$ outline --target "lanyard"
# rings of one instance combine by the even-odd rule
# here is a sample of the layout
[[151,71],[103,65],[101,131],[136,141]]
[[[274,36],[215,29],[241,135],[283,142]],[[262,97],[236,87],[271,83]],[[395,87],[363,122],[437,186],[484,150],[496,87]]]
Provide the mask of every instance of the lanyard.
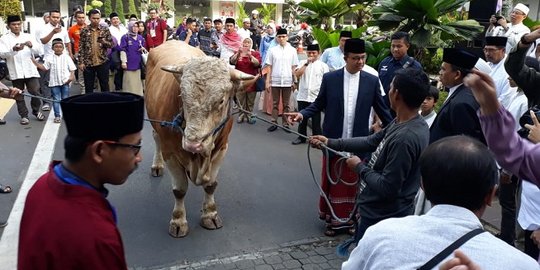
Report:
[[[99,190],[94,187],[87,182],[81,179],[77,176],[71,172],[66,169],[62,164],[59,164],[54,167],[54,171],[58,178],[63,182],[67,184],[78,186],[80,186],[91,189],[97,191],[105,197],[109,193],[105,190]],[[115,224],[117,223],[117,217],[115,208],[111,205],[109,201],[105,199],[107,202],[111,210]]]

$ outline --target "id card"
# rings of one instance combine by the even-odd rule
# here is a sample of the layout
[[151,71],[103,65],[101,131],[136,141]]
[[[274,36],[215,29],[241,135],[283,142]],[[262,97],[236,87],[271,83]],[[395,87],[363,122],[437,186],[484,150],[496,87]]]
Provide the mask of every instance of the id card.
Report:
[[155,29],[150,29],[150,36],[152,37],[156,37],[156,33]]

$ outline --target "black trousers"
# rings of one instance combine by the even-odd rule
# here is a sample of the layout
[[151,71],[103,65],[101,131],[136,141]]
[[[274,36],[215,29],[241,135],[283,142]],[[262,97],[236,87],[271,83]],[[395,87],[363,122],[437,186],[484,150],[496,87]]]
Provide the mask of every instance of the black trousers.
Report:
[[514,246],[515,237],[516,221],[516,198],[518,183],[519,182],[517,177],[513,175],[511,178],[511,183],[507,184],[499,184],[499,201],[501,208],[501,222],[500,239],[513,246]]
[[540,253],[539,250],[538,246],[534,243],[532,239],[530,238],[533,232],[534,231],[525,230],[524,249],[524,253],[525,253],[535,259],[538,259],[539,253]]
[[[320,112],[315,114],[311,117],[312,121],[312,135],[320,135],[322,134],[321,125],[321,116]],[[301,135],[307,136],[307,126],[309,118],[304,118],[298,127],[298,133],[303,134]],[[309,102],[302,101],[298,101],[298,109],[299,111],[308,107],[311,103]]]
[[109,78],[109,62],[106,62],[100,65],[89,67],[85,67],[83,74],[84,78],[85,88],[85,93],[93,93],[95,88],[95,79],[97,75],[100,86],[102,92],[109,92],[109,86],[108,82]]
[[124,72],[123,69],[119,68],[121,69],[115,69],[114,72],[115,72],[114,79],[115,90],[118,91],[122,90],[123,88],[123,76]]

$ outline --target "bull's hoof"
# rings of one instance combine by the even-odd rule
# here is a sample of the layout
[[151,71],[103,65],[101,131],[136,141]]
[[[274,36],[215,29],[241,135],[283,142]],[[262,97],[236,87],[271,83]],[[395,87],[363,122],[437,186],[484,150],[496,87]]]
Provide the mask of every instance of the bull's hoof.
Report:
[[163,176],[163,174],[164,168],[161,166],[152,166],[151,169],[151,175],[154,177],[159,177]]
[[217,215],[214,216],[216,217],[210,218],[212,217],[201,218],[201,220],[200,225],[204,228],[209,230],[213,230],[220,229],[223,225],[221,218]]
[[180,224],[180,225],[172,221],[170,223],[169,229],[169,233],[172,237],[179,238],[185,237],[188,234],[189,230],[187,223],[183,224]]

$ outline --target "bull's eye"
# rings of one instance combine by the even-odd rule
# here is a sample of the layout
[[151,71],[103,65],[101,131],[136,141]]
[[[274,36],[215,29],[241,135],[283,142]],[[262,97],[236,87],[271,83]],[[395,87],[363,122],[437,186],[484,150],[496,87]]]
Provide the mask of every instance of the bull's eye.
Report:
[[219,104],[222,105],[224,102],[224,100],[221,100]]

